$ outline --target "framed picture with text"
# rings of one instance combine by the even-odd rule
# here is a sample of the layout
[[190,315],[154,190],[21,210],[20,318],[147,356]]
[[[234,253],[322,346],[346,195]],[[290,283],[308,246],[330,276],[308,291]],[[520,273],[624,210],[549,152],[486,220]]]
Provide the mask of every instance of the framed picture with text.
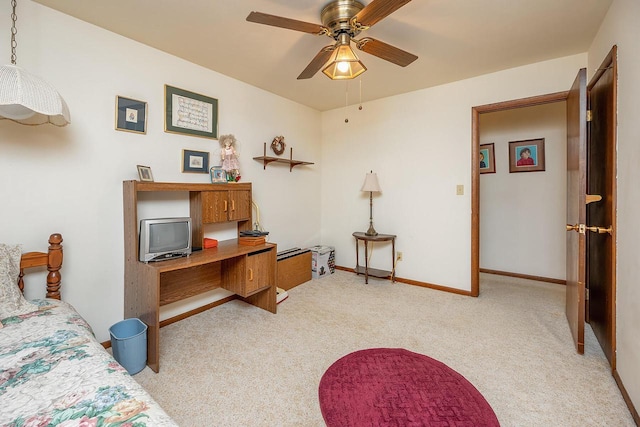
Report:
[[540,138],[538,139],[534,139],[518,141],[513,141],[509,142],[509,173],[544,171],[545,169],[545,153],[544,148],[545,138]]
[[116,96],[116,106],[115,129],[121,131],[123,131],[146,134],[147,110],[147,103],[142,101],[132,99],[119,96]]
[[203,173],[209,173],[209,153],[200,151],[188,150],[184,149],[182,159],[182,172]]
[[181,134],[213,139],[218,139],[218,100],[213,98],[167,85],[165,85],[165,132]]

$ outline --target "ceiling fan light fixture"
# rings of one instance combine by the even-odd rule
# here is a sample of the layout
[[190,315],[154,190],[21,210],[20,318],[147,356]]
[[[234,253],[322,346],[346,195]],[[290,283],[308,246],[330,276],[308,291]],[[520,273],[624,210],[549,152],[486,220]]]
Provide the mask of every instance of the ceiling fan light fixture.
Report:
[[350,39],[348,34],[341,34],[339,44],[332,56],[327,66],[323,69],[323,73],[333,80],[339,80],[352,79],[358,76],[367,70],[363,63],[359,59],[350,46]]

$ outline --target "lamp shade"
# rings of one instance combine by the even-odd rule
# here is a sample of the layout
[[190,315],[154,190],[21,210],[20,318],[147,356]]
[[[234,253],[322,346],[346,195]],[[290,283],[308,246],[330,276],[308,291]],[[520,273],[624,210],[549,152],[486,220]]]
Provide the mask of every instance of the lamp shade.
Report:
[[323,70],[323,73],[333,80],[353,79],[366,71],[366,67],[364,66],[350,46],[350,39],[348,34],[341,34],[338,46],[335,50],[331,57],[331,60]]
[[58,126],[65,126],[70,123],[70,115],[68,107],[64,100],[50,84],[21,68],[14,65],[0,66],[0,119],[8,119],[24,125],[39,125],[48,123]]
[[380,192],[382,191],[380,187],[376,173],[371,172],[366,174],[365,180],[361,189],[361,191],[368,192]]

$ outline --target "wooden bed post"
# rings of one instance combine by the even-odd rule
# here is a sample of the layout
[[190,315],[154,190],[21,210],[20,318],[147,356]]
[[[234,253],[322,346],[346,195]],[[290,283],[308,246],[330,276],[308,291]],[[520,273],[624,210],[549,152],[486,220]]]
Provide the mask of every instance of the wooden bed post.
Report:
[[49,241],[47,269],[49,272],[47,276],[47,293],[45,297],[60,300],[61,298],[60,292],[61,276],[59,271],[61,267],[63,259],[63,254],[61,242],[63,241],[61,234],[55,233],[50,236]]

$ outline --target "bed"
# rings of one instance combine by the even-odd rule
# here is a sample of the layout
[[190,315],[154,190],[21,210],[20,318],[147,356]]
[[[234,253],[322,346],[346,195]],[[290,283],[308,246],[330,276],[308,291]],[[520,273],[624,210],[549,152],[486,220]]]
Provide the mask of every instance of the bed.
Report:
[[[60,299],[61,270],[63,255],[61,234],[51,234],[48,251],[22,254],[18,245],[0,245],[0,427],[51,426],[114,426],[112,427],[178,426],[152,398],[103,347],[94,337],[92,329],[73,307]],[[46,299],[27,301],[23,296],[25,270],[42,271],[45,266],[48,271]]]

